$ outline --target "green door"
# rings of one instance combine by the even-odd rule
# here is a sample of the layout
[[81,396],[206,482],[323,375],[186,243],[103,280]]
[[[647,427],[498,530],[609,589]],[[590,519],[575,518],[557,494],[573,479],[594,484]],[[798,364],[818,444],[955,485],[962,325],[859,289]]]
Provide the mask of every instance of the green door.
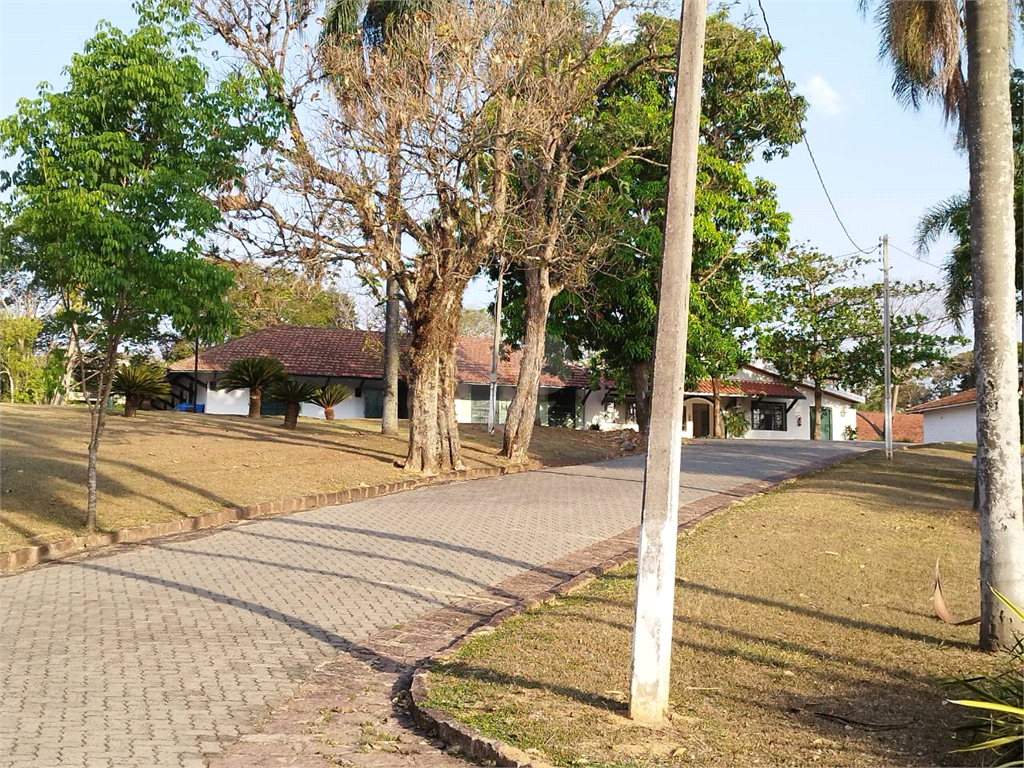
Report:
[[[822,407],[821,431],[820,440],[833,440],[832,427],[832,409],[829,407]],[[814,410],[812,405],[811,412],[811,435],[813,436],[815,416]]]

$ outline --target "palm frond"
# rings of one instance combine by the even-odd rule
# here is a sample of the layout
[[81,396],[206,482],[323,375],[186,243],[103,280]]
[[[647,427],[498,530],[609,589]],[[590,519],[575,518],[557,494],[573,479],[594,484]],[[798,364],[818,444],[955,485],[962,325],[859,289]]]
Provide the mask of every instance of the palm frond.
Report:
[[283,366],[275,357],[250,357],[240,359],[233,362],[217,383],[216,388],[230,390],[268,387],[285,377],[285,372]]
[[274,399],[293,404],[297,404],[314,401],[320,390],[315,383],[308,381],[298,382],[294,378],[288,377],[279,380],[270,385],[267,391],[268,395]]
[[312,402],[324,408],[332,408],[350,397],[350,392],[346,386],[334,384],[322,388],[313,398]]
[[161,365],[149,362],[143,362],[132,365],[123,364],[118,366],[113,377],[112,392],[116,394],[143,399],[167,396],[170,391],[170,385],[166,378],[165,370]]

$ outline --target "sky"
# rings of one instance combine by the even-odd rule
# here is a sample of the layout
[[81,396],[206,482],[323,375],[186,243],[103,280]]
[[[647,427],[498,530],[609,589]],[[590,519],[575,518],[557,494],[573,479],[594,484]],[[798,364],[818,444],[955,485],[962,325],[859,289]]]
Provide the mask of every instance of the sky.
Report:
[[[787,158],[756,164],[751,172],[776,184],[780,208],[792,214],[791,239],[837,255],[870,248],[875,259],[880,235],[888,233],[893,279],[938,281],[950,241],[940,242],[926,258],[930,265],[899,251],[913,253],[916,223],[928,207],[968,187],[967,156],[954,149],[954,137],[936,106],[928,105],[918,112],[909,111],[895,101],[890,92],[891,71],[877,56],[877,32],[873,20],[858,13],[856,0],[762,0],[773,37],[784,46],[782,61],[787,76],[811,105],[805,125],[809,141],[832,199],[854,242],[847,238],[830,208],[804,146],[795,147]],[[37,84],[44,79],[57,86],[63,83],[61,71],[92,33],[100,18],[129,29],[136,18],[127,0],[0,0],[0,116],[12,113],[18,99],[35,96]],[[478,278],[467,291],[465,306],[485,306],[492,298],[492,286]],[[761,26],[757,2],[739,0],[729,5],[735,20],[749,14]],[[876,268],[867,272],[867,279],[881,278],[880,259]]]

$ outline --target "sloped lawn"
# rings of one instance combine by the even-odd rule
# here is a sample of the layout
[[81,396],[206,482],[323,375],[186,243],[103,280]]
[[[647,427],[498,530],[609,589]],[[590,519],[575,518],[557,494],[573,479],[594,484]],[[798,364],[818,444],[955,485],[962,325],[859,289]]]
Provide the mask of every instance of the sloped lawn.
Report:
[[[99,466],[98,530],[109,531],[190,516],[229,507],[406,479],[413,476],[394,466],[394,460],[405,457],[407,434],[390,438],[379,435],[379,422],[368,420],[324,421],[300,418],[297,431],[282,430],[282,416],[251,420],[241,417],[163,412],[140,412],[136,418],[111,416],[100,447]],[[0,408],[0,547],[3,551],[82,534],[84,530],[86,495],[85,487],[89,416],[85,409],[3,404]],[[536,428],[530,456],[544,463],[579,463],[610,457],[618,448],[606,434],[557,428]],[[489,436],[484,425],[461,425],[465,464],[470,467],[500,466],[506,461],[496,456],[502,432]]]
[[626,718],[635,570],[631,567],[600,579],[584,591],[511,621],[492,634],[473,641],[431,675],[431,702],[487,733],[562,765],[790,765],[799,766],[968,765],[981,763],[979,754],[950,754],[959,744],[952,732],[964,712],[942,701],[953,692],[938,685],[941,678],[994,668],[999,660],[973,650],[978,628],[948,626],[931,617],[931,575],[936,558],[942,561],[947,603],[964,616],[976,612],[978,540],[971,505],[973,474],[967,452],[927,448],[897,452],[892,465],[878,451],[733,507],[679,538],[670,721],[664,728],[640,728]]

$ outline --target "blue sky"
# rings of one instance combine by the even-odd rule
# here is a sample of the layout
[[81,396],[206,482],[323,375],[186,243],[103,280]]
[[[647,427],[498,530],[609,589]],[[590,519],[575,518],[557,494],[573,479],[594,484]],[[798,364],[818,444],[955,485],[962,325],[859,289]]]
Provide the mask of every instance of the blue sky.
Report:
[[[893,246],[912,252],[915,224],[925,208],[967,187],[967,157],[953,149],[953,136],[937,108],[929,105],[916,114],[903,108],[890,96],[890,71],[877,57],[877,34],[872,20],[860,17],[856,0],[763,0],[773,36],[786,47],[782,59],[788,76],[812,105],[806,124],[812,148],[835,203],[854,240],[863,248],[874,248],[881,234],[888,233]],[[19,98],[34,96],[39,81],[62,84],[61,70],[103,19],[126,28],[134,24],[134,14],[127,0],[0,0],[0,114],[11,114]],[[807,241],[822,250],[838,254],[854,251],[832,214],[804,147],[795,147],[788,158],[758,165],[754,172],[777,184],[781,208],[793,214],[791,230],[793,242]],[[941,271],[893,250],[891,257],[894,278],[937,280]],[[475,281],[466,295],[466,306],[484,306],[491,298],[486,281]],[[749,12],[760,19],[756,3],[741,0],[732,6],[735,19]],[[927,257],[936,264],[943,261],[948,243],[943,243]]]

